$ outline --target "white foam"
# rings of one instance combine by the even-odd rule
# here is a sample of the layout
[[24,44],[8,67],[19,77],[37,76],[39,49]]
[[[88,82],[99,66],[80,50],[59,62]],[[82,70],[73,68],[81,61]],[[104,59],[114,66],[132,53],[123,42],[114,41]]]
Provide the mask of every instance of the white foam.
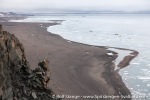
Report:
[[130,54],[130,56],[134,56],[136,55]]
[[130,73],[122,73],[126,75]]
[[144,76],[138,76],[138,79],[145,80],[150,80],[150,77]]
[[150,84],[147,84],[147,87],[150,87]]
[[4,15],[2,14],[0,14],[0,17],[4,17]]
[[130,63],[132,64],[137,65],[141,64],[139,63],[134,62],[136,63]]
[[140,69],[143,71],[147,71],[149,69]]
[[67,42],[71,43],[73,42],[69,41]]
[[127,72],[129,71],[125,71],[123,72]]
[[115,55],[112,53],[106,53],[110,56]]

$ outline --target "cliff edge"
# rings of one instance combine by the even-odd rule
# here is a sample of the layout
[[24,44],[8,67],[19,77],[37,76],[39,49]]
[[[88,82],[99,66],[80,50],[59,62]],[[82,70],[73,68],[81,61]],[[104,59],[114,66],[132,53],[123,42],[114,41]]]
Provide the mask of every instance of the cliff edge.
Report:
[[2,30],[2,25],[0,25],[0,100],[55,100],[52,96],[54,93],[49,89],[47,89],[47,84],[50,79],[50,72],[48,68],[48,63],[49,63],[47,59],[44,59],[39,62],[38,66],[35,70],[31,70],[25,56],[24,49],[23,45],[19,42],[19,41],[14,35]]

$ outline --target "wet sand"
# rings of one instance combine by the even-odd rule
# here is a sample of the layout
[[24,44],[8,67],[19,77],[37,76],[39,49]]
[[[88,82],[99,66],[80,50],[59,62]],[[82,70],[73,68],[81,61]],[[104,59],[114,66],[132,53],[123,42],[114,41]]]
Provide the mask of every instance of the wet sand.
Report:
[[[49,83],[49,88],[51,88],[56,94],[61,95],[79,95],[84,96],[105,95],[109,96],[116,95],[131,95],[130,91],[129,90],[125,85],[123,82],[119,73],[114,70],[115,66],[113,62],[116,58],[117,56],[115,52],[108,50],[104,47],[99,47],[81,44],[69,41],[62,38],[61,36],[47,32],[47,27],[51,25],[55,25],[55,23],[25,23],[5,22],[0,22],[3,25],[4,29],[18,37],[20,41],[24,46],[27,59],[33,69],[37,67],[37,63],[42,59],[45,57],[49,59],[50,65],[49,65],[51,72],[51,79]],[[107,53],[111,52],[115,55],[110,57]],[[121,98],[117,99],[117,98],[114,100],[125,100],[123,99]],[[105,100],[112,100],[112,98],[108,98]],[[131,100],[129,99],[131,98],[127,99],[126,100]],[[80,98],[81,100],[84,98]]]

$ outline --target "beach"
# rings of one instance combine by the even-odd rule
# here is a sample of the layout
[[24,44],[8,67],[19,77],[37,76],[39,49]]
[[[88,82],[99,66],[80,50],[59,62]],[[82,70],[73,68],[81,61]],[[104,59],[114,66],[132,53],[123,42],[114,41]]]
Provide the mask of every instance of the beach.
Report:
[[[52,89],[54,93],[61,96],[63,95],[76,96],[74,95],[85,96],[92,96],[96,95],[98,96],[103,95],[108,100],[112,100],[111,96],[126,96],[131,95],[130,91],[129,90],[125,85],[123,82],[121,77],[118,72],[113,69],[115,69],[115,65],[113,61],[118,57],[117,53],[112,51],[108,50],[104,47],[93,46],[77,43],[67,40],[63,39],[61,36],[47,32],[47,27],[52,25],[56,25],[56,23],[33,23],[25,22],[27,23],[19,22],[1,22],[4,28],[4,30],[6,30],[12,34],[19,38],[20,41],[23,45],[25,49],[25,54],[30,65],[32,69],[36,68],[38,63],[41,59],[46,57],[49,61],[50,73],[51,71],[50,81],[48,85],[48,88]],[[118,98],[116,97],[115,100],[124,100],[124,98]],[[129,63],[130,59],[128,57],[129,61],[128,59],[125,64]],[[113,56],[111,55],[106,54],[109,53],[113,53]],[[84,98],[82,97],[78,99],[81,100]],[[127,100],[129,100],[132,98],[127,98]]]

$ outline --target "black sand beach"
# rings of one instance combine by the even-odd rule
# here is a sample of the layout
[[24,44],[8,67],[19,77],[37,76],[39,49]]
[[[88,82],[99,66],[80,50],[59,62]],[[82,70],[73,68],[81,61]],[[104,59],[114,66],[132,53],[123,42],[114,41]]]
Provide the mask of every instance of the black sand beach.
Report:
[[[116,53],[112,51],[107,50],[107,48],[103,47],[99,47],[86,45],[73,42],[71,42],[62,38],[61,36],[47,32],[47,27],[56,24],[48,23],[26,23],[6,22],[0,22],[3,25],[4,29],[19,38],[20,42],[24,45],[25,50],[25,54],[29,63],[32,67],[32,69],[35,69],[37,64],[41,59],[42,58],[46,57],[49,61],[49,66],[51,73],[50,79],[49,86],[53,91],[55,93],[59,95],[69,95],[73,96],[77,95],[82,96],[92,96],[96,95],[98,96],[102,95],[106,97],[101,98],[100,100],[106,99],[107,100],[112,100],[112,96],[120,96],[120,97],[121,98],[116,97],[115,100],[123,100],[125,99],[121,96],[126,96],[131,95],[129,89],[125,86],[119,73],[114,70],[115,66],[114,62],[113,62],[117,57]],[[124,67],[128,65],[129,63],[133,58],[129,57],[130,58],[125,58],[125,59],[122,65],[119,65]],[[108,53],[111,52],[115,54],[112,56],[110,56],[106,53]],[[125,100],[132,100],[129,98]],[[78,99],[83,99],[82,97]]]

